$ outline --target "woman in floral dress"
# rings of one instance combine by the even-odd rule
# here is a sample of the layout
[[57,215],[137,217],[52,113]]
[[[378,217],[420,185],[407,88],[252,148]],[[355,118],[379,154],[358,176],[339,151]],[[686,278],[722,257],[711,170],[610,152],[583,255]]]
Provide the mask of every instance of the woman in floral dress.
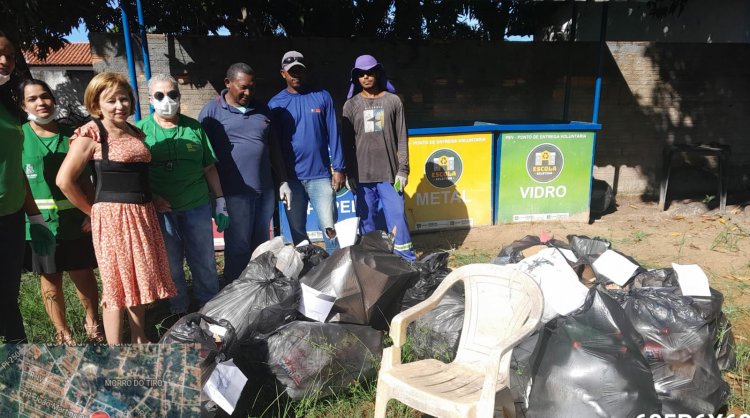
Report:
[[[124,76],[114,73],[101,73],[94,77],[84,92],[84,104],[94,119],[74,132],[70,139],[70,149],[58,173],[57,185],[74,205],[91,217],[92,235],[102,283],[102,297],[103,319],[108,344],[122,343],[122,314],[126,310],[130,323],[131,339],[132,343],[148,343],[145,333],[145,314],[146,304],[176,295],[176,291],[170,275],[165,247],[148,185],[148,166],[151,156],[144,143],[144,134],[126,121],[134,112],[135,101],[133,92]],[[97,180],[95,203],[91,203],[77,184],[76,180],[90,160],[94,160]]]

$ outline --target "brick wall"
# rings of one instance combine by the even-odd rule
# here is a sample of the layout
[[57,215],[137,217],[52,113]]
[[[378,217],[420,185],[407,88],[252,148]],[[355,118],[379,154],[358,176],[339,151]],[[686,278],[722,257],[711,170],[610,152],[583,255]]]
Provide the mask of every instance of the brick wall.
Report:
[[[181,83],[183,113],[195,117],[205,102],[212,99],[223,86],[224,71],[232,62],[245,61],[257,71],[257,96],[265,101],[285,86],[279,74],[279,61],[285,51],[295,49],[305,54],[306,62],[320,85],[330,91],[339,110],[344,104],[352,62],[357,55],[370,52],[382,61],[405,104],[409,127],[444,126],[475,121],[524,120],[542,121],[560,119],[563,107],[565,76],[570,61],[572,80],[570,120],[591,121],[598,43],[578,42],[572,48],[560,43],[495,43],[475,41],[437,42],[402,42],[377,40],[308,38],[251,40],[232,37],[172,37],[149,35],[149,45],[152,73],[172,73]],[[750,66],[750,44],[714,44],[610,42],[605,61],[599,121],[604,125],[598,137],[594,176],[612,183],[618,193],[652,196],[657,189],[662,145],[675,141],[724,143],[732,146],[732,186],[734,190],[747,188],[750,147],[744,138],[748,132],[748,89]],[[93,66],[97,72],[109,70],[128,74],[122,39],[117,36],[91,34],[92,51],[98,60]],[[677,178],[669,186],[709,194],[715,192],[709,175],[684,180]],[[138,71],[141,108],[147,113],[147,88],[139,61]],[[710,167],[713,161],[693,161]]]

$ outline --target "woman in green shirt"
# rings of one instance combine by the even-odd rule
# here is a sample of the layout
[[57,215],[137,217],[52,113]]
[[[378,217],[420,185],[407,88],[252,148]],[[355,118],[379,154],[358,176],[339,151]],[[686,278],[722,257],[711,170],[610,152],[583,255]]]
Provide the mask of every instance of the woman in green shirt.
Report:
[[[56,330],[56,341],[62,343],[75,343],[65,317],[65,303],[62,282],[63,272],[67,272],[76,287],[79,299],[86,312],[85,327],[88,337],[98,342],[103,342],[103,336],[99,328],[98,313],[98,291],[93,269],[96,265],[91,233],[90,218],[70,203],[55,183],[58,170],[68,151],[72,129],[57,124],[54,120],[56,116],[56,102],[48,85],[41,80],[29,79],[21,83],[19,104],[28,116],[29,122],[23,125],[24,139],[22,163],[34,199],[50,229],[56,235],[56,246],[53,254],[42,258],[33,252],[29,243],[26,253],[26,269],[41,275],[41,291],[45,308]],[[89,173],[85,170],[78,180],[79,184],[92,200],[94,192]],[[27,241],[29,238],[27,221]]]
[[11,81],[15,68],[17,50],[6,34],[0,31],[0,336],[5,343],[21,343],[27,340],[18,303],[24,251],[24,214],[28,215],[31,222],[30,232],[33,250],[40,255],[48,255],[54,245],[54,238],[47,227],[30,193],[21,165],[21,156],[23,144],[23,135],[20,123],[20,112],[15,104]]

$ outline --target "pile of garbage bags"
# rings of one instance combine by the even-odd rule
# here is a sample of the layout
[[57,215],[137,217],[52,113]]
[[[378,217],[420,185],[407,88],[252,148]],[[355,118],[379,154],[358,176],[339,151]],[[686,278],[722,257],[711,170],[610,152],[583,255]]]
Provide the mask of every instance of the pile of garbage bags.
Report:
[[[677,272],[671,268],[648,270],[626,255],[614,251],[607,240],[571,235],[567,243],[550,240],[542,243],[533,237],[525,237],[503,248],[494,263],[509,264],[529,274],[539,282],[545,297],[544,326],[518,346],[513,352],[511,390],[519,413],[528,417],[564,416],[588,417],[615,416],[634,416],[641,413],[712,414],[725,407],[729,397],[729,386],[722,380],[721,371],[734,367],[734,340],[729,322],[721,311],[724,295],[710,288],[710,296],[683,296]],[[607,252],[620,271],[611,268],[601,261]],[[549,285],[549,281],[565,282],[565,286]]]
[[[514,348],[511,361],[510,389],[519,416],[531,417],[567,416],[584,417],[614,417],[673,413],[706,414],[717,412],[728,403],[729,389],[720,372],[735,367],[734,340],[729,322],[722,311],[723,295],[712,288],[706,296],[683,296],[678,272],[674,268],[646,269],[605,240],[570,234],[566,241],[528,235],[502,248],[493,263],[512,266],[536,279],[545,297],[541,327]],[[359,243],[331,253],[312,245],[294,248],[274,239],[257,250],[244,272],[198,312],[182,318],[161,340],[167,342],[197,343],[201,345],[204,376],[218,363],[230,360],[250,378],[247,388],[263,386],[294,401],[344,393],[352,383],[376,377],[389,324],[394,315],[418,304],[430,296],[449,273],[447,252],[432,253],[410,264],[392,253],[392,239],[385,233],[378,231],[362,237]],[[464,289],[460,283],[450,289],[434,309],[408,325],[407,339],[412,359],[434,358],[448,363],[455,358],[460,341],[464,315]]]

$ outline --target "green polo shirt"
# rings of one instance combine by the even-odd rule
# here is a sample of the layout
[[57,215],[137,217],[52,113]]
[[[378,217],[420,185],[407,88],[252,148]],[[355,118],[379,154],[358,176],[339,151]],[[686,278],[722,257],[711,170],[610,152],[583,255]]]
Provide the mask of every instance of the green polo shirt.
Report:
[[172,210],[189,210],[208,202],[209,192],[203,169],[217,161],[215,154],[203,129],[198,121],[184,115],[179,115],[179,120],[176,127],[168,129],[162,127],[156,123],[152,114],[137,123],[138,127],[146,134],[145,142],[151,152],[152,158],[149,170],[150,185],[152,192],[166,199],[170,203]]
[[[87,235],[80,230],[86,216],[69,201],[55,183],[58,171],[69,150],[69,139],[74,130],[61,125],[59,133],[49,137],[40,137],[34,132],[29,123],[23,124],[24,141],[22,157],[23,170],[28,180],[33,197],[48,226],[57,239],[68,240],[77,239]],[[27,219],[26,230],[26,239],[30,241],[29,223]],[[90,176],[90,171],[87,165],[81,176]]]
[[22,208],[26,193],[26,191],[23,180],[23,174],[21,162],[21,157],[23,145],[23,133],[20,125],[14,116],[0,103],[0,216],[12,214],[18,211]]

